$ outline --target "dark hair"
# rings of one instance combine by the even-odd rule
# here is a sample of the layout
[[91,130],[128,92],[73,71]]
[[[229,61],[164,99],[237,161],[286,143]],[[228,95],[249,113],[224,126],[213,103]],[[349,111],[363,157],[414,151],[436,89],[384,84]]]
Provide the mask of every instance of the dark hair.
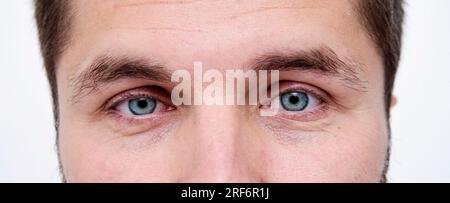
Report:
[[[384,61],[384,91],[387,116],[389,116],[389,105],[396,73],[400,57],[403,18],[404,14],[403,7],[403,0],[357,0],[356,10],[359,14],[361,22],[376,45]],[[35,13],[41,46],[41,50],[53,98],[55,122],[58,128],[58,98],[56,76],[55,72],[59,57],[65,48],[70,38],[70,24],[71,12],[69,0],[35,0]]]
[[357,6],[358,12],[361,17],[362,23],[366,28],[370,36],[375,43],[384,61],[384,82],[386,113],[389,118],[389,110],[395,77],[399,63],[401,51],[403,26],[404,11],[403,6],[403,0],[359,0]]
[[47,75],[51,90],[53,101],[53,107],[56,129],[58,129],[59,121],[58,116],[59,112],[58,107],[58,100],[56,72],[56,65],[59,58],[65,47],[68,42],[70,25],[69,2],[68,0],[34,0],[35,8],[35,17],[37,25],[42,54]]

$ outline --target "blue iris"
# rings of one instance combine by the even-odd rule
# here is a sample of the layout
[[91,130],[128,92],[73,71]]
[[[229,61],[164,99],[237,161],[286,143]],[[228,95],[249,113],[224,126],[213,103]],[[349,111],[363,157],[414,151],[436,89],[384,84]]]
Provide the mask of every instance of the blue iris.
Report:
[[133,99],[129,100],[128,105],[129,110],[135,115],[143,115],[153,113],[156,108],[156,101],[155,99],[145,98],[136,98],[138,99]]
[[305,109],[308,105],[309,101],[308,95],[306,93],[302,92],[288,92],[281,95],[280,100],[281,104],[285,110],[290,111],[301,111]]

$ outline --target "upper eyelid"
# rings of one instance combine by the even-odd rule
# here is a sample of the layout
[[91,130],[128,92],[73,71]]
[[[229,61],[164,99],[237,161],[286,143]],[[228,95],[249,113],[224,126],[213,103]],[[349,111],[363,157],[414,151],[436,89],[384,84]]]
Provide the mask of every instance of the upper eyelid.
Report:
[[[285,88],[280,88],[279,95],[278,96],[286,92],[292,91],[299,90],[299,89],[308,93],[310,93],[314,95],[315,96],[319,97],[320,100],[329,100],[331,96],[328,92],[325,91],[320,88],[309,84],[296,82],[290,81],[284,81],[285,82],[292,83],[296,83],[296,84],[289,87]],[[284,82],[282,81],[280,81],[280,87],[281,87],[281,82]]]
[[150,87],[146,86],[144,87],[140,87],[133,89],[124,91],[115,95],[110,98],[104,103],[100,109],[105,110],[110,110],[126,100],[140,97],[141,96],[145,96],[150,95],[149,98],[152,98],[167,105],[168,105],[168,102],[164,95],[163,96],[164,93],[153,90],[154,91],[150,90],[152,88]]

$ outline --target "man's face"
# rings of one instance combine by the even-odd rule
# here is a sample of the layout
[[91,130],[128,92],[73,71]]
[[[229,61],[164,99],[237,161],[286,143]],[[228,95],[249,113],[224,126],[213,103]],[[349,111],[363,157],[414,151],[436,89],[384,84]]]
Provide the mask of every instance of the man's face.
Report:
[[[379,182],[383,175],[388,147],[388,133],[383,91],[383,70],[382,59],[361,23],[353,1],[318,0],[267,1],[125,1],[81,0],[72,2],[71,9],[75,14],[71,20],[70,41],[58,64],[57,72],[60,115],[59,137],[60,156],[64,174],[69,182],[121,181],[153,182]],[[280,101],[280,110],[274,116],[261,116],[259,112],[267,105],[172,105],[171,91],[177,84],[169,79],[175,70],[185,70],[194,75],[193,62],[202,62],[203,71],[215,69],[222,73],[237,69],[247,70],[260,66],[270,69],[279,69],[279,95],[272,95],[272,101]],[[199,78],[191,77],[193,85]]]

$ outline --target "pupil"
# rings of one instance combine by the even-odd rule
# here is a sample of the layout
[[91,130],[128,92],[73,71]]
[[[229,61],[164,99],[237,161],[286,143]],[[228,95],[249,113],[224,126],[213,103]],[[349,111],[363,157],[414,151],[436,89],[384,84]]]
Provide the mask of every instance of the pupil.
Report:
[[144,99],[145,100],[139,100],[137,103],[138,107],[142,108],[146,108],[148,106],[148,102]]
[[292,96],[289,98],[289,102],[293,104],[296,104],[300,101],[298,96]]

